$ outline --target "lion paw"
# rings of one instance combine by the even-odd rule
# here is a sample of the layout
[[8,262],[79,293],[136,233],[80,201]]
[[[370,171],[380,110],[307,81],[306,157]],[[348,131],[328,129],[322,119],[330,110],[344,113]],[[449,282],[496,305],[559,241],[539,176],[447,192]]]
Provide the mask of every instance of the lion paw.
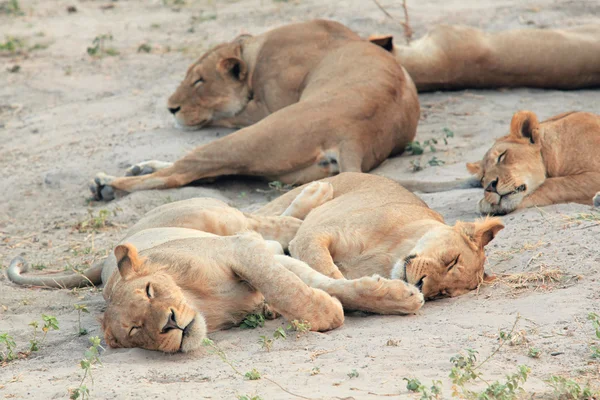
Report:
[[332,199],[334,194],[333,191],[333,186],[328,182],[312,182],[304,188],[301,192],[284,212],[282,215],[287,216],[291,216],[300,219],[304,219],[308,214],[313,209]]
[[94,179],[93,183],[90,186],[90,190],[92,193],[94,200],[99,201],[103,200],[108,201],[115,199],[115,192],[110,183],[117,178],[102,173],[98,173]]
[[595,207],[600,208],[600,192],[599,192],[594,196],[593,201],[594,208]]
[[357,288],[361,296],[368,311],[384,314],[404,314],[413,313],[419,310],[425,302],[424,297],[420,290],[415,286],[407,283],[401,280],[394,279],[392,280],[383,278],[377,275],[373,275],[375,276],[362,278],[357,281]]
[[137,176],[151,174],[159,170],[169,167],[174,164],[170,162],[159,161],[155,160],[150,160],[133,165],[125,171],[125,176]]

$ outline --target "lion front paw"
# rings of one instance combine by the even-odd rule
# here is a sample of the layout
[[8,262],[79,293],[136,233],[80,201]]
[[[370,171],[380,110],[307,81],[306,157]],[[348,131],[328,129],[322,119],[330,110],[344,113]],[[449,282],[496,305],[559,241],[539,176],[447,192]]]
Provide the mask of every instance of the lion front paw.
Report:
[[593,201],[594,208],[595,207],[600,208],[600,192],[599,192],[594,196]]
[[311,210],[319,206],[332,199],[334,194],[332,185],[328,182],[312,182],[304,188],[301,192],[284,212],[282,215],[291,216],[300,219],[304,219]]
[[99,201],[109,201],[115,199],[115,192],[113,187],[109,184],[117,178],[102,173],[98,173],[90,185],[90,190],[92,193],[94,200]]
[[414,313],[422,307],[425,301],[422,292],[415,286],[407,283],[401,280],[394,279],[392,280],[383,278],[375,274],[374,276],[361,278],[356,283],[359,294],[360,293],[367,311],[383,314],[405,314]]

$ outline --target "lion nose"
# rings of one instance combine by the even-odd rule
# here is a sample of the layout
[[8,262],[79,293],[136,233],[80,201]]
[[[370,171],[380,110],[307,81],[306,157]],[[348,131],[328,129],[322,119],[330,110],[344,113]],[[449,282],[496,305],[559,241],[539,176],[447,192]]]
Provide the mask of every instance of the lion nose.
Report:
[[495,180],[489,183],[485,190],[487,192],[496,192],[497,194],[497,190],[498,178],[495,179]]
[[174,115],[178,112],[180,111],[181,107],[176,107],[172,108],[170,107],[167,109]]
[[172,309],[167,322],[162,329],[161,333],[165,333],[173,329],[181,329],[178,325],[176,319],[175,314],[173,310]]

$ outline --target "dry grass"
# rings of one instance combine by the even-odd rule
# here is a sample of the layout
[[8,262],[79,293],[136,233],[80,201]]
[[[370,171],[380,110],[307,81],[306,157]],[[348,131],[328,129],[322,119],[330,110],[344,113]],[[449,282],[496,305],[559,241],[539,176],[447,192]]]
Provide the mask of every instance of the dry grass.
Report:
[[494,284],[502,284],[514,290],[531,290],[535,291],[544,290],[551,290],[557,287],[567,287],[581,279],[582,276],[567,274],[559,268],[546,266],[544,264],[539,267],[538,271],[517,273],[513,274],[500,274]]

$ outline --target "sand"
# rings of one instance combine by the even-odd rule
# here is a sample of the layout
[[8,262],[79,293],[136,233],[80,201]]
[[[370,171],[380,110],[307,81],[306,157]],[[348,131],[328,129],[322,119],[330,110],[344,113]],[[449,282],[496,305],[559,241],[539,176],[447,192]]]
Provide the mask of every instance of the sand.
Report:
[[[40,269],[84,267],[102,258],[140,216],[158,204],[198,196],[215,197],[249,210],[278,195],[263,182],[232,178],[200,187],[135,193],[110,203],[87,204],[89,180],[99,171],[118,176],[130,164],[149,159],[174,160],[196,146],[232,131],[225,129],[177,130],[165,107],[166,99],[184,75],[187,66],[208,47],[245,32],[257,34],[286,23],[319,17],[338,20],[365,36],[374,33],[394,33],[400,41],[403,33],[398,22],[388,18],[370,1],[264,0],[216,1],[170,0],[128,1],[19,1],[25,16],[0,15],[0,41],[12,36],[25,40],[25,52],[0,56],[0,264],[5,268],[13,257],[21,254]],[[287,325],[281,318],[255,330],[234,329],[209,335],[243,374],[254,368],[270,380],[247,381],[214,354],[164,354],[136,349],[102,350],[102,366],[93,368],[93,382],[85,381],[93,398],[191,398],[234,399],[241,394],[272,399],[297,398],[284,390],[309,398],[336,399],[415,398],[406,389],[405,377],[443,381],[445,398],[451,395],[449,358],[466,348],[478,350],[481,360],[497,348],[499,331],[509,331],[518,315],[522,316],[515,330],[527,340],[504,347],[480,369],[487,381],[499,380],[523,363],[532,369],[525,387],[528,395],[553,397],[551,388],[543,381],[553,374],[593,383],[600,380],[599,363],[589,358],[594,329],[586,318],[589,312],[599,312],[600,244],[599,214],[586,205],[565,204],[517,212],[503,218],[507,226],[487,248],[487,270],[499,274],[559,272],[560,280],[520,285],[503,280],[462,297],[429,302],[414,316],[349,315],[343,327],[329,333],[312,333],[277,341],[269,353],[258,344],[259,338]],[[445,180],[466,176],[464,162],[480,159],[494,138],[506,133],[512,113],[521,108],[535,111],[542,119],[571,109],[600,113],[600,92],[589,90],[567,92],[517,89],[421,94],[422,116],[418,130],[418,140],[444,137],[444,127],[455,133],[453,138],[420,156],[403,156],[387,161],[373,173],[401,179]],[[51,331],[38,352],[0,366],[0,396],[7,398],[68,398],[68,389],[78,386],[83,374],[78,364],[89,345],[88,336],[102,336],[96,317],[103,311],[102,294],[92,289],[74,291],[21,288],[0,275],[0,333],[12,334],[20,351],[26,350],[31,333],[29,323],[44,314],[56,316],[61,330]],[[435,23],[466,24],[492,30],[527,27],[562,27],[600,21],[600,4],[594,1],[433,0],[409,3],[411,22],[417,38]],[[479,189],[424,195],[423,199],[450,221],[475,219]],[[91,58],[86,51],[96,36],[112,34],[113,40],[105,40],[105,49],[115,49],[119,55]],[[90,334],[78,337],[76,304],[85,304],[90,311],[80,321]],[[96,216],[107,209],[106,228],[89,229],[90,213]],[[381,0],[390,13],[402,19],[401,1]],[[539,358],[527,357],[531,347],[541,350]],[[150,45],[150,53],[137,51],[142,44]],[[411,162],[426,168],[412,173]],[[429,166],[431,158],[445,162],[438,166]],[[69,14],[66,7],[75,6],[77,11]]]

